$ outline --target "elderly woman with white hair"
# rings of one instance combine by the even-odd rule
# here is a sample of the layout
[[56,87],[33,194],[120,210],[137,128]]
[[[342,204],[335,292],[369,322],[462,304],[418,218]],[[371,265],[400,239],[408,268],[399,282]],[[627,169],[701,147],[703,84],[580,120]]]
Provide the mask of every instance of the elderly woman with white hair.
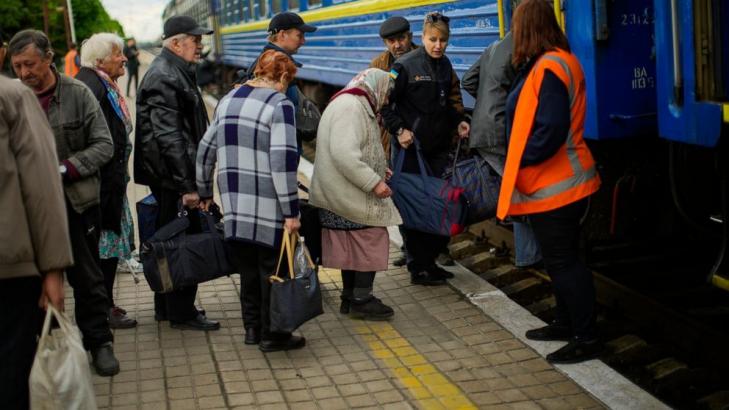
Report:
[[130,328],[136,326],[137,322],[127,316],[125,311],[114,304],[113,289],[118,262],[130,258],[132,247],[132,220],[126,196],[126,186],[129,179],[127,163],[132,149],[129,136],[132,131],[132,120],[124,99],[116,82],[125,72],[125,64],[127,60],[123,53],[124,42],[119,36],[109,33],[99,33],[92,36],[81,45],[81,69],[75,78],[87,85],[98,100],[111,134],[114,145],[114,156],[101,170],[101,234],[99,246],[100,265],[104,276],[106,289],[110,303],[109,309],[109,323],[111,328]]

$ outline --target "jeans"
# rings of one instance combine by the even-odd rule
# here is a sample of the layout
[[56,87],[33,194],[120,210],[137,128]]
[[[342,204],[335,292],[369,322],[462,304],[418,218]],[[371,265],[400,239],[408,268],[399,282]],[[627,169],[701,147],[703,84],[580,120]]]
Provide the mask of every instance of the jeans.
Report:
[[[233,262],[241,276],[241,285],[240,300],[243,313],[243,323],[245,329],[260,329],[261,340],[272,340],[285,339],[291,335],[287,333],[275,333],[270,331],[270,299],[271,285],[268,279],[270,275],[274,274],[278,260],[278,252],[272,248],[261,245],[239,241],[228,241]],[[280,272],[289,272],[284,259],[280,268]]]
[[[155,313],[161,317],[165,317],[174,322],[183,322],[197,318],[198,313],[194,304],[197,292],[197,286],[195,285],[173,291],[165,294],[155,293],[154,297]],[[157,187],[150,187],[158,203],[159,212],[156,222],[156,229],[160,228],[176,218],[179,210],[178,203],[180,199],[180,195],[174,191]],[[191,227],[194,230],[197,225],[199,227],[200,221],[194,212],[189,214]]]
[[595,321],[595,301],[596,297],[592,273],[579,258],[580,221],[587,207],[587,199],[583,199],[551,211],[529,215],[529,220],[542,251],[546,270],[552,280],[552,285],[556,300],[556,320],[558,324],[570,326],[574,336],[579,339],[590,340],[596,338]]
[[23,410],[29,408],[29,378],[37,344],[37,337],[41,328],[43,317],[42,311],[38,306],[41,290],[41,277],[24,277],[19,278],[0,280],[0,357],[2,361],[0,368],[0,397],[2,397],[2,408],[10,410]]
[[524,267],[536,264],[542,260],[542,254],[539,245],[532,228],[528,222],[520,222],[514,221],[513,226],[515,254],[515,267]]
[[109,328],[108,315],[110,304],[105,286],[104,277],[100,267],[100,262],[98,246],[100,231],[100,210],[97,205],[80,214],[75,211],[67,201],[67,211],[70,239],[75,265],[66,269],[66,277],[74,292],[76,322],[83,336],[84,347],[88,350],[99,346],[107,342],[113,341],[113,336]]

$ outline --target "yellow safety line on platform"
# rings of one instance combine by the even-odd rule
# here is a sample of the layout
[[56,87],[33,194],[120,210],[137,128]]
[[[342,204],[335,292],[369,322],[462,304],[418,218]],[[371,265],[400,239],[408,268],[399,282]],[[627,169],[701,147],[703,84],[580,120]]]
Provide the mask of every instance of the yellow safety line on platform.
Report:
[[[406,2],[401,0],[364,0],[360,1],[319,8],[299,13],[306,23],[312,23],[321,21],[383,12],[451,2],[456,0],[414,0]],[[221,31],[222,34],[228,34],[261,30],[267,30],[270,19],[266,19],[224,28]]]
[[723,104],[723,121],[727,123],[729,123],[729,104]]
[[503,6],[504,8],[503,0],[497,0],[498,15],[499,31],[499,35],[501,39],[503,39],[505,35],[505,22],[504,11]]
[[[413,398],[426,410],[456,409],[463,410],[474,410],[478,408],[457,385],[453,383],[412,346],[389,322],[372,322],[362,321],[363,325],[353,329],[368,344],[374,356],[387,366],[408,389]],[[321,283],[341,284],[341,274],[339,270],[331,269],[320,269],[319,274]]]

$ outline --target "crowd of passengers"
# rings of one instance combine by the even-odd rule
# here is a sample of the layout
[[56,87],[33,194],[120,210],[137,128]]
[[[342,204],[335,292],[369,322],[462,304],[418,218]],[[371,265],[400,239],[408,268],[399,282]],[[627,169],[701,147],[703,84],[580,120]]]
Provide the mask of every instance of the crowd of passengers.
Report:
[[[148,186],[158,202],[157,229],[178,217],[178,207],[209,210],[213,202],[213,180],[217,179],[224,216],[224,232],[241,278],[244,342],[267,352],[302,348],[305,337],[269,331],[270,275],[274,270],[284,231],[294,233],[301,227],[297,172],[301,147],[294,118],[303,97],[295,82],[300,63],[293,57],[305,41],[305,34],[317,30],[295,13],[283,12],[270,19],[268,43],[249,69],[240,71],[234,87],[219,103],[210,121],[195,76],[204,36],[213,33],[186,16],[172,17],[164,23],[163,47],[136,88],[136,122],[118,83],[130,59],[136,73],[138,51],[113,33],[93,34],[67,62],[80,60],[74,79],[55,70],[51,42],[43,32],[30,29],[18,32],[0,48],[0,67],[7,54],[18,81],[0,76],[0,290],[0,391],[9,408],[28,408],[27,382],[44,307],[64,308],[63,273],[74,291],[76,321],[97,374],[107,377],[119,373],[111,329],[137,326],[112,299],[117,264],[130,258],[133,247],[132,220],[127,194],[129,156],[134,153],[134,183]],[[552,279],[557,304],[555,321],[525,334],[533,340],[562,340],[570,342],[546,357],[552,363],[574,363],[595,357],[602,348],[595,331],[594,290],[591,274],[578,256],[580,222],[600,182],[592,156],[582,137],[587,98],[583,73],[549,5],[543,0],[523,0],[513,13],[512,31],[489,46],[460,80],[446,54],[450,33],[449,18],[439,13],[426,14],[419,44],[415,44],[408,19],[391,16],[378,30],[386,49],[329,100],[318,125],[315,163],[308,202],[320,209],[322,266],[342,270],[341,313],[364,319],[388,320],[395,312],[372,293],[376,272],[388,270],[389,242],[387,227],[403,224],[392,198],[390,163],[395,153],[404,150],[403,173],[419,173],[416,148],[434,175],[443,174],[453,145],[460,138],[502,177],[497,217],[514,223],[516,267],[543,267]],[[449,238],[402,227],[403,257],[392,263],[407,268],[413,285],[441,286],[454,275],[436,263],[437,256],[446,252]],[[195,306],[197,286],[154,295],[154,318],[180,329],[215,331],[221,326]],[[477,99],[471,115],[464,110],[461,88]]]

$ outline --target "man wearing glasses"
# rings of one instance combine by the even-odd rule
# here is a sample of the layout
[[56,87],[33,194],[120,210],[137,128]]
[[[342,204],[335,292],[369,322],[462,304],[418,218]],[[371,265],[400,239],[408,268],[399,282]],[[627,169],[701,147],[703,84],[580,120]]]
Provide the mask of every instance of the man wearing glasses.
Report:
[[[195,177],[195,163],[197,146],[207,128],[208,120],[207,112],[196,81],[195,65],[200,58],[202,35],[210,35],[214,31],[200,26],[189,16],[174,16],[164,23],[163,50],[153,61],[141,82],[136,101],[137,106],[134,172],[136,183],[149,186],[158,204],[157,230],[177,217],[179,202],[184,208],[195,209],[199,207],[200,198],[197,192]],[[197,289],[197,285],[164,294],[155,294],[155,318],[159,321],[169,320],[172,328],[196,330],[217,330],[220,326],[218,322],[209,320],[194,305]],[[200,221],[196,213],[190,213],[191,226],[199,226]]]

